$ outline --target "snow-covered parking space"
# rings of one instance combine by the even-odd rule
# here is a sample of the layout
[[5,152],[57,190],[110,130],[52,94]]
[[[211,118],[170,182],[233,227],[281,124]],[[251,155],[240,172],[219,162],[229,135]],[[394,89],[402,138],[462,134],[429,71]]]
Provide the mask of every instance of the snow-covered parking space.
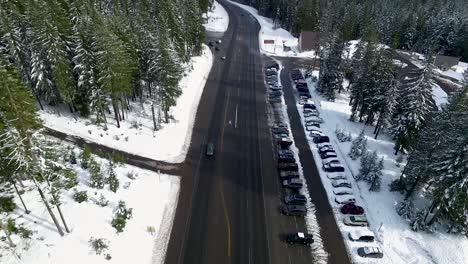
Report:
[[[15,201],[17,208],[8,216],[15,221],[16,225],[21,226],[33,232],[30,239],[21,238],[17,235],[12,235],[13,241],[16,245],[14,252],[6,248],[0,248],[0,264],[61,264],[106,263],[125,264],[129,263],[150,264],[163,263],[175,213],[179,189],[180,178],[176,176],[164,175],[123,164],[115,166],[115,175],[120,183],[117,192],[112,192],[107,185],[102,189],[90,187],[90,169],[83,169],[79,164],[81,150],[75,149],[76,156],[79,163],[71,166],[77,174],[78,182],[76,186],[68,190],[63,191],[61,195],[61,209],[71,232],[61,237],[41,200],[38,192],[30,181],[24,181],[25,185],[23,199],[31,212],[27,214],[20,207],[20,202],[15,194]],[[124,202],[127,208],[132,210],[132,217],[127,222],[122,232],[118,233],[112,224],[120,201]],[[102,239],[107,246],[101,254],[97,254],[90,243],[90,239]],[[109,167],[109,161],[95,156],[91,156],[100,167],[102,174],[107,175]],[[46,196],[50,197],[46,184],[42,183]],[[76,195],[79,191],[83,200],[79,203]]]
[[157,160],[175,163],[184,162],[190,143],[193,125],[201,96],[213,62],[213,56],[208,46],[203,45],[203,51],[201,56],[193,57],[187,68],[186,74],[180,83],[182,94],[177,100],[176,106],[172,107],[169,112],[171,118],[168,124],[162,123],[160,130],[154,131],[151,105],[138,102],[129,102],[133,110],[126,113],[125,119],[121,123],[121,128],[117,128],[113,114],[109,113],[107,118],[110,122],[105,129],[104,125],[96,126],[92,120],[69,114],[69,110],[64,110],[61,114],[57,114],[56,109],[48,109],[38,112],[45,126],[65,133],[83,138],[91,142],[95,142],[116,149],[133,154]]
[[[373,127],[368,127],[361,123],[349,121],[350,112],[349,97],[346,92],[339,95],[335,102],[329,102],[315,92],[315,83],[310,78],[307,81],[313,101],[324,121],[320,126],[321,131],[330,138],[330,142],[336,150],[337,158],[345,169],[345,175],[350,184],[356,203],[364,208],[365,215],[369,223],[369,230],[373,232],[376,238],[375,242],[370,243],[364,242],[352,242],[348,237],[348,232],[356,230],[366,230],[368,227],[353,227],[342,224],[344,216],[340,211],[341,206],[334,199],[342,195],[334,195],[334,190],[339,190],[331,185],[332,180],[327,177],[327,173],[320,169],[320,176],[328,194],[330,205],[334,208],[335,217],[354,262],[359,263],[455,263],[459,264],[464,263],[468,260],[468,241],[466,237],[441,233],[430,234],[422,232],[413,232],[409,227],[408,223],[396,213],[395,206],[404,198],[398,193],[390,192],[388,185],[401,174],[401,168],[396,165],[396,157],[393,153],[394,144],[387,135],[381,134],[376,141],[373,136]],[[367,139],[368,151],[376,150],[380,158],[384,158],[384,167],[382,181],[382,187],[380,192],[370,192],[366,182],[355,182],[354,178],[358,173],[360,165],[359,160],[353,160],[348,156],[351,146],[351,142],[340,142],[335,135],[335,131],[338,127],[355,139],[363,129]],[[376,245],[382,248],[384,257],[379,260],[359,257],[356,253],[358,247]],[[322,168],[322,161],[318,152],[318,148],[309,136],[309,145],[313,153],[317,167]],[[297,104],[297,109],[304,125],[303,105]],[[318,76],[318,72],[314,71],[313,75]],[[308,136],[310,132],[303,128]]]
[[222,5],[221,5],[216,1],[214,1],[212,6],[205,15],[204,13],[203,16],[206,22],[205,22],[204,26],[207,31],[216,32],[224,32],[227,30],[229,22],[229,18],[228,14]]

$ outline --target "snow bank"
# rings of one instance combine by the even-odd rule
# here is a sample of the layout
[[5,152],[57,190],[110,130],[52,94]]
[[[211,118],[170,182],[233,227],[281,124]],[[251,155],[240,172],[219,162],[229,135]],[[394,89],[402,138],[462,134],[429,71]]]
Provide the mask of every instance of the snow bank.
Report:
[[[441,263],[460,264],[465,263],[468,258],[468,239],[462,236],[442,233],[429,234],[422,232],[413,232],[409,227],[407,222],[396,213],[394,206],[404,199],[399,193],[390,192],[388,186],[392,181],[400,176],[401,168],[397,167],[393,148],[394,144],[388,136],[382,133],[376,141],[373,137],[373,127],[368,127],[360,123],[350,122],[349,118],[351,110],[349,104],[349,94],[345,93],[339,95],[335,102],[330,102],[323,98],[315,92],[315,84],[309,79],[310,91],[324,121],[321,127],[324,133],[329,136],[338,153],[338,158],[346,169],[347,177],[352,184],[353,192],[358,204],[364,207],[370,225],[369,229],[375,233],[377,240],[377,244],[383,248],[384,258],[379,263],[405,264],[410,263]],[[344,129],[346,133],[350,132],[354,139],[364,127],[368,142],[368,149],[372,151],[377,150],[379,156],[384,158],[384,168],[382,180],[382,187],[380,192],[369,192],[367,183],[357,182],[353,179],[358,173],[360,163],[351,159],[347,156],[351,146],[350,142],[341,143],[336,138],[334,132],[337,127]],[[358,263],[364,263],[374,261],[359,257],[356,253],[357,247],[370,245],[369,243],[357,242],[352,242],[346,237],[349,230],[363,229],[360,227],[353,227],[345,226],[342,221],[343,216],[339,211],[339,206],[334,200],[333,188],[324,172],[320,169],[320,175],[328,194],[330,204],[334,209],[336,219],[345,241],[354,261]],[[309,144],[314,153],[314,158],[319,168],[321,163],[316,146],[310,140]],[[302,118],[302,109],[297,106]],[[314,71],[314,76],[318,76],[318,71]]]
[[468,69],[468,63],[463,62],[459,62],[458,65],[457,65],[446,71],[444,71],[440,72],[441,75],[449,77],[453,79],[457,80],[462,83],[464,80],[464,79],[463,75],[464,71]]
[[222,5],[221,5],[216,1],[214,1],[212,8],[205,14],[203,14],[203,16],[206,20],[204,26],[207,31],[216,32],[224,32],[227,30],[229,22],[229,18],[228,14]]
[[432,90],[432,97],[435,102],[437,107],[438,107],[440,110],[442,106],[448,103],[448,96],[446,92],[438,85],[435,83],[433,83]]
[[[26,215],[23,210],[19,208],[12,213],[17,224],[24,223],[25,227],[35,232],[28,243],[19,243],[15,250],[17,255],[21,256],[21,261],[10,251],[0,249],[0,263],[5,264],[57,264],[61,263],[74,264],[91,263],[96,264],[163,263],[175,213],[180,181],[179,177],[160,174],[127,165],[118,166],[115,171],[120,183],[120,188],[115,194],[107,188],[100,190],[94,189],[87,186],[89,172],[82,169],[78,164],[73,167],[77,171],[80,184],[75,188],[80,191],[87,191],[88,201],[80,203],[73,200],[73,190],[65,191],[62,197],[63,203],[61,207],[68,225],[72,232],[60,237],[37,192],[32,186],[27,186],[29,190],[22,195],[32,213]],[[117,207],[119,200],[124,200],[128,208],[132,208],[133,216],[128,222],[123,232],[118,235],[111,224],[114,215],[113,210]],[[109,243],[109,249],[105,252],[111,255],[112,260],[105,260],[104,255],[97,255],[92,251],[88,241],[92,237],[106,239]],[[95,200],[99,199],[101,194],[110,202],[105,208],[96,204]],[[94,157],[101,165],[103,172],[107,167],[107,161],[98,157]],[[127,177],[128,172],[137,176],[134,180]],[[20,200],[15,202],[20,207]],[[128,184],[128,188],[123,187]]]
[[[275,25],[272,19],[259,15],[257,10],[252,7],[234,2],[230,0],[229,2],[242,8],[248,12],[257,20],[261,27],[259,34],[260,51],[265,54],[278,56],[291,57],[314,57],[315,55],[314,51],[309,51],[300,53],[298,49],[298,39],[291,35],[291,33],[286,30]],[[290,47],[292,49],[289,51],[284,51],[283,43]],[[270,41],[274,41],[274,44],[265,44],[265,40]]]
[[[57,115],[55,110],[47,110],[39,112],[45,126],[65,133],[81,137],[89,141],[105,145],[122,151],[149,158],[168,162],[179,163],[184,161],[190,144],[193,125],[201,96],[213,62],[213,57],[209,48],[203,44],[203,51],[201,56],[193,57],[188,65],[189,70],[179,84],[183,93],[177,100],[177,105],[169,110],[173,120],[166,124],[158,131],[154,131],[150,105],[132,104],[133,111],[129,112],[125,119],[121,124],[121,128],[117,128],[115,123],[108,124],[108,129],[92,124],[89,119],[75,117],[70,114]],[[114,122],[113,113],[107,117]]]

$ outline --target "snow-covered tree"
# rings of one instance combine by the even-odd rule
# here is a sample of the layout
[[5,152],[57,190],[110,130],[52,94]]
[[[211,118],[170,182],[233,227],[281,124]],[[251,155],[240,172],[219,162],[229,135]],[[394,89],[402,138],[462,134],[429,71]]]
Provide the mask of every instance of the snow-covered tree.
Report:
[[333,101],[335,100],[336,94],[337,92],[341,92],[344,74],[342,68],[342,55],[344,46],[342,41],[336,38],[331,45],[330,43],[331,49],[327,52],[321,53],[327,56],[325,57],[321,57],[321,67],[319,83],[319,91],[321,91],[328,100]]
[[367,137],[366,139],[364,128],[360,133],[357,138],[355,138],[352,142],[350,151],[348,154],[348,155],[351,159],[355,160],[360,157],[364,155],[367,151]]

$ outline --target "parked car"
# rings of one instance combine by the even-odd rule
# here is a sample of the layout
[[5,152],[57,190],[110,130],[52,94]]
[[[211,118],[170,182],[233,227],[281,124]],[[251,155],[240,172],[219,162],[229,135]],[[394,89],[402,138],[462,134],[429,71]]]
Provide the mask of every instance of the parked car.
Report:
[[218,46],[216,46],[215,49],[216,51],[220,51],[220,47]]
[[293,179],[285,180],[282,183],[283,187],[284,187],[292,189],[300,189],[303,185],[303,183],[301,179],[295,178],[291,178]]
[[290,194],[285,196],[284,201],[286,204],[297,205],[305,205],[307,202],[307,200],[305,196],[301,194]]
[[281,96],[282,94],[282,92],[280,91],[271,91],[267,94],[270,96],[274,95],[277,96]]
[[215,148],[213,143],[211,142],[209,142],[206,147],[206,156],[208,156],[209,157],[214,155]]
[[345,180],[333,180],[331,183],[334,188],[342,187],[351,188],[352,188],[352,187],[349,181]]
[[307,112],[313,113],[317,113],[315,114],[319,115],[319,113],[317,109],[305,108],[303,108],[303,113],[309,113]]
[[303,108],[306,109],[310,109],[315,110],[316,108],[317,107],[313,104],[311,103],[307,103],[303,105]]
[[311,117],[315,117],[319,118],[319,114],[318,111],[307,111],[303,113],[303,114],[305,118]]
[[297,205],[286,205],[282,207],[282,213],[289,216],[289,215],[294,216],[303,216],[306,214],[307,210],[305,206]]
[[295,163],[278,163],[277,167],[278,171],[298,171],[298,165]]
[[328,158],[330,159],[326,159],[322,160],[322,165],[327,164],[333,163],[336,164],[341,164],[340,160],[336,158]]
[[293,143],[291,139],[287,138],[282,138],[277,140],[277,144],[284,148],[287,147],[289,147]]
[[351,241],[368,242],[374,242],[375,238],[374,233],[369,230],[353,230],[348,233],[348,236]]
[[323,145],[318,148],[319,153],[330,151],[334,151],[334,146],[330,144],[326,144],[328,145]]
[[352,189],[348,188],[341,187],[337,188],[334,188],[333,191],[334,195],[353,195],[353,193]]
[[[310,131],[322,132],[322,130],[318,127],[314,126],[310,126]],[[306,127],[307,129],[307,126]]]
[[299,178],[299,173],[296,171],[281,171],[279,174],[280,180],[282,181],[291,179],[295,178]]
[[288,149],[278,148],[277,150],[277,154],[280,155],[289,155],[294,156],[294,152],[292,150]]
[[302,97],[303,95],[303,97],[312,98],[311,94],[308,92],[299,92],[298,95]]
[[289,136],[289,130],[286,128],[273,127],[272,130],[271,128],[273,134],[288,134]]
[[335,180],[346,180],[347,178],[345,174],[343,173],[328,173],[326,174],[328,179]]
[[281,91],[282,89],[282,87],[280,86],[271,86],[269,87],[271,91]]
[[345,214],[360,215],[364,214],[364,209],[360,206],[356,205],[353,203],[347,203],[349,204],[345,204],[340,208],[341,213]]
[[348,215],[343,218],[343,222],[345,225],[352,226],[368,226],[368,222],[366,217],[365,216],[353,215]]
[[330,142],[330,140],[328,136],[324,136],[320,137],[314,138],[313,142],[316,144],[321,143],[325,143]]
[[357,251],[358,255],[362,257],[377,258],[383,258],[383,252],[381,248],[377,247],[361,247],[357,249]]
[[336,196],[335,198],[335,202],[339,204],[355,203],[356,200],[355,200],[354,196],[350,195],[343,195],[339,196]]
[[321,118],[316,116],[304,116],[305,118],[303,119],[307,122],[311,122],[322,123],[325,121]]
[[317,129],[318,128],[320,128],[320,124],[313,123],[315,124],[306,124],[306,131],[313,131]]
[[294,156],[282,155],[281,155],[279,156],[278,157],[278,162],[291,163],[297,162],[296,161],[295,159]]
[[323,166],[323,170],[327,172],[343,172],[345,171],[344,167],[343,167],[340,165],[332,163],[328,164],[324,164]]
[[322,132],[316,131],[311,131],[309,134],[309,135],[312,139],[316,137],[320,137],[325,136]]
[[274,98],[270,98],[268,99],[270,103],[280,103],[282,102],[281,97],[272,97]]
[[314,242],[312,234],[302,233],[304,232],[300,232],[296,233],[288,234],[287,233],[285,241],[290,244],[300,244],[309,245],[313,243]]
[[337,156],[336,152],[332,150],[329,151],[323,152],[320,153],[321,160],[322,159],[336,158]]

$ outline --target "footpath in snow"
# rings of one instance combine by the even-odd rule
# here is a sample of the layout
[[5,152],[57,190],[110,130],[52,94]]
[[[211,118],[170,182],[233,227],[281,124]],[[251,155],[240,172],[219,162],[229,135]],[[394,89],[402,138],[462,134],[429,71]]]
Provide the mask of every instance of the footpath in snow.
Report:
[[[78,182],[77,186],[63,192],[61,197],[62,203],[61,208],[71,232],[62,237],[58,233],[37,191],[29,181],[25,181],[25,192],[22,196],[31,213],[27,215],[20,205],[20,201],[14,195],[17,209],[9,215],[18,224],[34,232],[30,239],[21,239],[14,235],[13,240],[16,245],[15,254],[10,249],[0,248],[0,264],[60,264],[64,263],[71,264],[91,263],[96,264],[126,264],[130,263],[149,264],[156,264],[163,263],[169,239],[176,207],[180,181],[180,177],[159,174],[127,165],[117,165],[115,169],[116,176],[120,183],[118,190],[114,193],[106,186],[102,189],[89,188],[90,171],[82,168],[79,164],[71,165],[77,174]],[[132,218],[128,220],[122,233],[118,233],[111,225],[119,201],[124,201],[127,207],[132,209]],[[103,238],[107,243],[108,247],[101,255],[97,255],[91,247],[89,240],[93,238]],[[97,161],[101,168],[102,173],[106,173],[109,161],[93,155],[93,159]],[[80,203],[74,199],[75,192],[86,192],[87,200]],[[74,149],[78,162],[81,150]],[[112,258],[109,260],[104,259],[107,254]]]
[[222,5],[221,5],[216,1],[214,1],[212,6],[208,11],[207,13],[203,14],[204,20],[205,18],[205,22],[204,26],[207,31],[216,32],[224,32],[227,30],[229,22],[229,18],[228,14]]
[[[330,102],[320,96],[315,90],[316,83],[309,79],[307,81],[315,104],[325,122],[321,124],[321,131],[329,137],[337,152],[338,159],[345,168],[345,173],[352,186],[352,191],[356,199],[356,203],[364,208],[366,216],[369,222],[369,228],[376,236],[375,244],[383,248],[384,258],[377,263],[405,264],[410,263],[441,263],[460,264],[465,263],[468,258],[468,239],[462,236],[443,233],[430,234],[423,232],[413,232],[409,227],[408,223],[396,213],[395,205],[404,199],[399,193],[389,191],[389,184],[401,174],[401,168],[396,166],[396,157],[393,153],[394,142],[383,132],[376,141],[373,136],[373,127],[367,127],[361,123],[348,121],[351,111],[349,104],[349,95],[345,92],[339,95],[335,102]],[[348,155],[352,142],[339,142],[334,134],[337,127],[343,129],[345,134],[351,133],[352,138],[356,138],[363,128],[367,137],[369,151],[376,150],[380,157],[384,157],[384,167],[382,181],[382,187],[380,192],[370,192],[367,183],[354,181],[359,170],[360,164],[359,160],[352,160]],[[363,227],[351,227],[343,224],[343,215],[339,210],[341,206],[336,203],[332,185],[325,172],[320,169],[320,174],[329,198],[330,205],[334,208],[336,220],[354,262],[360,263],[375,262],[375,260],[362,258],[356,254],[357,248],[371,244],[363,242],[351,242],[348,237],[348,232],[352,230],[367,229]],[[309,145],[314,154],[314,158],[318,168],[322,168],[322,162],[317,147],[309,137]],[[301,105],[297,104],[298,111],[304,124],[304,118]],[[318,71],[314,71],[312,75],[318,77]]]
[[188,71],[180,83],[182,94],[177,100],[176,106],[172,107],[169,114],[172,118],[168,124],[162,123],[162,129],[154,131],[150,104],[131,103],[133,110],[127,113],[125,120],[121,122],[121,128],[117,128],[112,114],[108,115],[108,120],[113,120],[107,126],[107,130],[102,126],[95,125],[88,119],[73,116],[66,109],[59,115],[53,109],[48,109],[38,112],[45,126],[50,128],[116,149],[133,154],[157,160],[175,163],[179,163],[184,161],[190,144],[193,125],[201,96],[213,62],[213,55],[207,46],[203,44],[203,51],[201,56],[193,57],[188,66]]

